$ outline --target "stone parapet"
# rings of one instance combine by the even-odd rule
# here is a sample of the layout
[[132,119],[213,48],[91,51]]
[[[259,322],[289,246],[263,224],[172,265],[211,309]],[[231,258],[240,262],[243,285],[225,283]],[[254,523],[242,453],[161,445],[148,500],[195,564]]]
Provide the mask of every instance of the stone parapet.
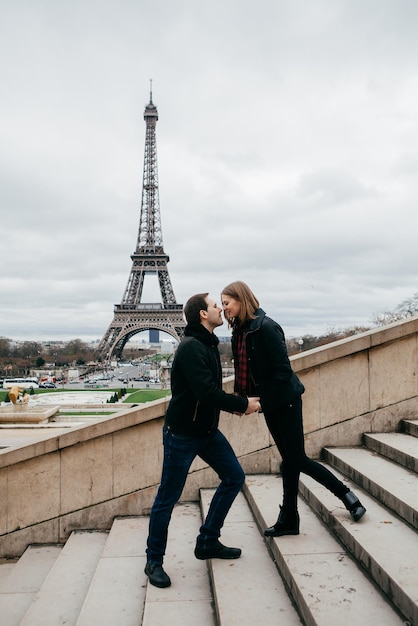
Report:
[[306,391],[303,397],[304,405],[304,423],[306,435],[359,418],[364,418],[361,423],[368,422],[370,431],[375,429],[392,430],[395,426],[389,416],[392,412],[395,422],[399,422],[399,408],[403,416],[416,415],[418,391],[418,317],[403,322],[399,322],[324,346],[298,355],[291,358],[292,366],[306,387]]
[[[161,476],[162,451],[161,431],[168,398],[118,410],[118,414],[100,418],[92,423],[78,424],[49,437],[43,436],[29,444],[0,449],[0,557],[18,557],[30,543],[64,543],[73,529],[109,529],[115,516],[148,514]],[[362,432],[383,432],[396,429],[401,418],[416,418],[418,414],[417,360],[418,317],[344,340],[292,357],[292,365],[305,385],[304,412],[306,449],[309,456],[318,457],[324,445],[359,445]],[[221,428],[230,441],[247,474],[277,472],[280,459],[261,414],[240,417],[222,412]],[[184,501],[197,500],[199,487],[215,487],[218,480],[214,472],[198,458],[192,466],[182,497]],[[233,392],[233,377],[224,381],[225,391]]]

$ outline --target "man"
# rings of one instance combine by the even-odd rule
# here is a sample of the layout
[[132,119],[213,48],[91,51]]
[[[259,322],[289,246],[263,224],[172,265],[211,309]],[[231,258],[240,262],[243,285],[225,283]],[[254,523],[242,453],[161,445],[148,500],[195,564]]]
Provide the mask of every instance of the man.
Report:
[[185,334],[177,350],[173,363],[171,375],[172,396],[167,410],[163,431],[164,456],[161,482],[151,511],[147,544],[147,560],[145,572],[154,586],[167,588],[172,582],[162,567],[167,541],[168,528],[173,509],[180,497],[191,465],[197,455],[216,471],[221,480],[210,505],[208,513],[197,538],[194,554],[199,559],[219,558],[234,559],[241,555],[241,549],[225,547],[219,540],[221,528],[232,504],[243,484],[245,475],[229,443],[218,428],[220,410],[241,414],[250,414],[260,409],[259,398],[247,398],[225,393],[222,389],[222,373],[218,346],[219,340],[213,333],[214,329],[223,324],[222,310],[207,293],[193,295],[185,305],[184,312],[187,323]]

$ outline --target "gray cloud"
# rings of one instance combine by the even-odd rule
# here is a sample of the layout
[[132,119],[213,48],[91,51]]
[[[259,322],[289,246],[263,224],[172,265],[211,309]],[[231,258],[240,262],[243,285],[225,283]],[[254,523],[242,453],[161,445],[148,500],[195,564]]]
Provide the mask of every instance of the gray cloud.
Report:
[[3,239],[0,251],[0,335],[16,338],[101,338],[112,318],[114,304],[120,302],[130,271],[139,223],[145,126],[142,112],[148,101],[149,78],[153,78],[153,98],[160,114],[157,130],[161,214],[165,249],[170,257],[170,275],[178,301],[183,303],[193,291],[208,290],[218,298],[221,287],[234,279],[246,280],[254,289],[267,312],[281,322],[288,335],[322,332],[326,328],[369,323],[374,312],[390,309],[416,292],[416,171],[418,135],[417,6],[406,0],[339,3],[273,0],[200,3],[157,0],[151,4],[129,0],[4,1],[2,11],[0,50],[2,56],[0,112],[0,201]]

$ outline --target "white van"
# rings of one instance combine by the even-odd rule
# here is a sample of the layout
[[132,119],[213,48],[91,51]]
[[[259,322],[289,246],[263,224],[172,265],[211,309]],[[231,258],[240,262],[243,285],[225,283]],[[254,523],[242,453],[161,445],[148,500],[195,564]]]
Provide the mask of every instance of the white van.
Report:
[[38,384],[37,379],[31,378],[8,378],[3,381],[3,389],[9,389],[16,386],[21,388],[28,389],[32,388],[35,389],[39,388]]

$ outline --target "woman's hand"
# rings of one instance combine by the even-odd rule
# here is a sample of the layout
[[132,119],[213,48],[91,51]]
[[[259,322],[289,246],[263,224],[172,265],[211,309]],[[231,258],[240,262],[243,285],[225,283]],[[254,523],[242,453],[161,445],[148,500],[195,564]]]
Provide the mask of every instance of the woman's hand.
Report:
[[248,406],[246,412],[245,410],[245,415],[260,411],[261,407],[260,402],[260,398],[258,397],[249,397],[248,400]]

